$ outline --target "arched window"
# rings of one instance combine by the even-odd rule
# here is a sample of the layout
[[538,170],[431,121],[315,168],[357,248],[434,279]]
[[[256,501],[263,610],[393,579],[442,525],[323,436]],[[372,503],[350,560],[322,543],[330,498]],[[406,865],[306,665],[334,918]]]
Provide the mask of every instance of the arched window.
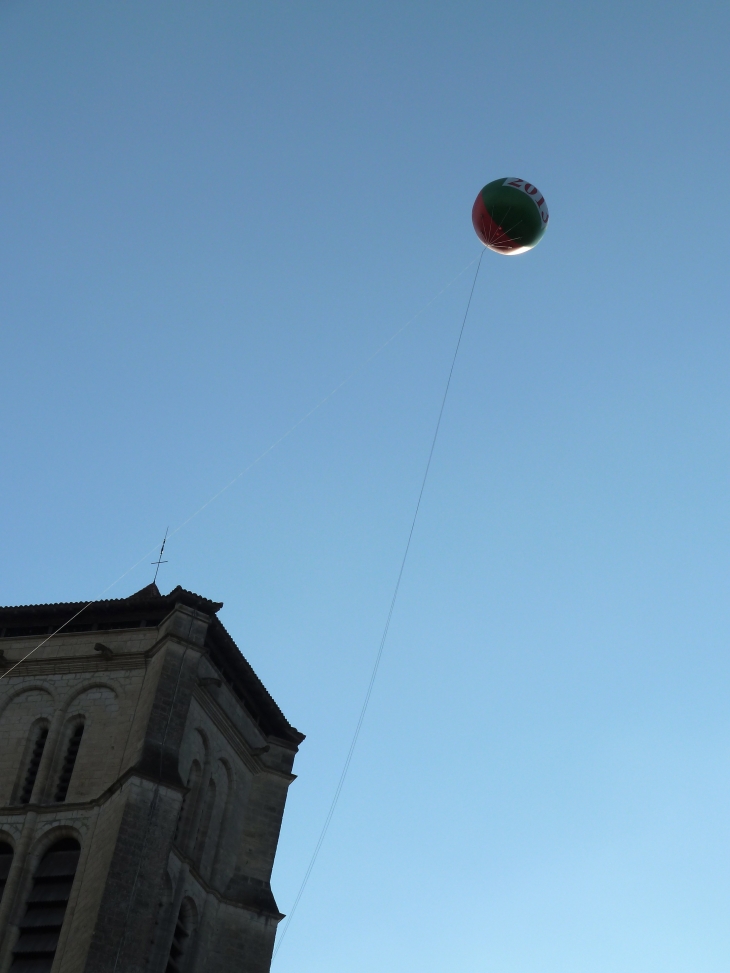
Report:
[[2,900],[2,896],[9,872],[13,857],[13,849],[11,845],[4,841],[0,841],[0,901]]
[[217,873],[226,835],[231,808],[233,775],[230,766],[226,760],[219,759],[220,772],[218,778],[217,802],[220,809],[220,814],[216,831],[214,849],[210,859],[209,874],[210,879]]
[[210,825],[215,804],[216,792],[216,786],[212,777],[210,777],[206,791],[205,802],[201,814],[193,852],[193,857],[199,861],[202,857]]
[[65,801],[84,730],[84,725],[83,721],[79,721],[74,727],[69,740],[61,769],[55,794],[54,801],[58,803]]
[[181,904],[176,923],[165,973],[184,973],[186,959],[189,955],[192,937],[195,930],[196,916],[195,906],[191,899],[185,897]]
[[175,841],[182,849],[186,848],[190,838],[189,831],[194,818],[199,794],[202,772],[200,764],[197,760],[193,760],[189,772],[187,784],[188,789],[183,798],[176,830]]
[[24,916],[20,923],[20,934],[13,950],[11,973],[50,973],[54,959],[80,853],[80,845],[75,839],[65,838],[55,843],[44,855],[35,874]]
[[44,723],[36,725],[33,729],[34,737],[28,758],[28,762],[26,772],[18,799],[20,804],[28,804],[31,799],[35,782],[48,735],[48,726]]

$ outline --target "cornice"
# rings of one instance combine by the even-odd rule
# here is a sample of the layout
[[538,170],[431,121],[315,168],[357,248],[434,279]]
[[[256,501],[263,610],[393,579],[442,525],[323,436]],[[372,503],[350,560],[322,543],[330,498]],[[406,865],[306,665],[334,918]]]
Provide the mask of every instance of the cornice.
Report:
[[173,845],[170,854],[177,858],[178,863],[187,865],[190,875],[205,893],[215,898],[220,903],[238,909],[252,913],[256,915],[274,919],[279,923],[286,915],[279,912],[275,913],[260,910],[227,897],[208,884],[202,877],[198,871],[195,863],[181,853],[177,846]]
[[[4,662],[7,668],[15,666],[5,678],[27,677],[78,672],[109,672],[120,670],[146,668],[150,659],[156,655],[165,644],[174,643],[184,648],[192,649],[203,655],[203,648],[186,641],[175,633],[163,633],[152,645],[140,652],[125,652],[106,656],[99,653],[92,655],[43,658],[30,660],[17,664],[12,659],[4,658]],[[106,633],[91,633],[95,636]]]
[[75,813],[90,811],[107,803],[133,777],[183,794],[189,789],[171,782],[161,780],[145,773],[135,766],[128,769],[104,791],[95,798],[84,802],[71,802],[40,804],[8,805],[0,808],[0,818],[23,816],[30,812],[43,816],[58,814],[66,812]]
[[[147,668],[147,652],[118,654],[107,658],[99,654],[92,656],[64,657],[30,660],[20,663],[4,678],[11,679],[21,677],[31,677],[44,675],[63,674],[78,672],[95,672]],[[13,661],[5,659],[6,663],[14,665]]]
[[247,768],[254,774],[265,773],[282,778],[290,784],[297,776],[270,767],[254,755],[250,746],[225,711],[211,695],[198,685],[192,694],[194,698],[241,759]]

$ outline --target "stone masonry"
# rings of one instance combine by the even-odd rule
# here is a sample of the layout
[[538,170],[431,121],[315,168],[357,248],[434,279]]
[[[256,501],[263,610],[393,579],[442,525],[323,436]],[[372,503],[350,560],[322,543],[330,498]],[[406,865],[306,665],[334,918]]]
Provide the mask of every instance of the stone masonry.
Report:
[[164,597],[153,584],[128,598],[95,603],[10,673],[15,662],[83,607],[83,603],[0,608],[0,713],[0,973],[267,973],[280,914],[269,885],[295,753],[304,737],[287,721],[215,614],[222,606],[179,587]]

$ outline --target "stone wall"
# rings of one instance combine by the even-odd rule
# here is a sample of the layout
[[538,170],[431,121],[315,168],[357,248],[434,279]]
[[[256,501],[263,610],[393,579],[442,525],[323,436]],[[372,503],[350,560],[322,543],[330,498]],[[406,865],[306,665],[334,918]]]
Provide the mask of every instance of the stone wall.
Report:
[[[163,973],[172,954],[181,973],[264,973],[268,970],[279,913],[269,883],[294,757],[301,734],[290,728],[251,671],[232,657],[230,638],[215,617],[194,607],[203,600],[184,591],[159,624],[117,631],[109,630],[55,636],[30,659],[0,680],[0,839],[13,846],[14,856],[0,907],[0,973],[11,970],[14,950],[31,939],[19,939],[29,893],[44,853],[60,838],[74,837],[82,847],[52,966],[53,973]],[[20,803],[41,732],[47,734],[30,799]],[[7,664],[24,655],[32,639],[5,637],[1,643]],[[82,721],[83,731],[64,800],[59,788]],[[229,664],[221,668],[212,661],[209,647],[218,638],[217,653],[228,652]],[[153,591],[143,609],[148,615],[165,598]],[[245,703],[266,708],[267,723]]]

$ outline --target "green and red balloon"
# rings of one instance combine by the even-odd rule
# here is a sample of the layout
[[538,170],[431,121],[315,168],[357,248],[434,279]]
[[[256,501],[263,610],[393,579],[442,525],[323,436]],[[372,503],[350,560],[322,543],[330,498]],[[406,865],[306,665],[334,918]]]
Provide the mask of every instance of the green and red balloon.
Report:
[[517,255],[533,248],[541,239],[547,227],[549,216],[545,199],[535,186],[521,179],[507,178],[489,182],[477,196],[472,212],[472,219],[475,231],[484,245],[495,252],[507,255]]

